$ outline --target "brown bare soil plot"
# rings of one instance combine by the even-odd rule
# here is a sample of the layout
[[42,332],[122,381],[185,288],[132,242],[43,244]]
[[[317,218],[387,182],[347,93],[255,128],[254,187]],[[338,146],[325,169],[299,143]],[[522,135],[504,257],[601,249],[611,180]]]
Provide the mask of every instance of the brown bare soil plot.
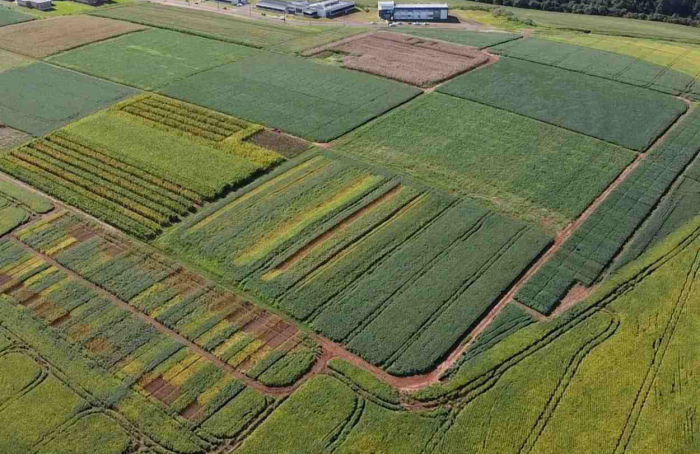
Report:
[[289,159],[294,157],[309,149],[310,145],[306,142],[300,139],[278,132],[266,130],[263,130],[246,140],[263,148],[272,150],[277,152]]
[[382,32],[341,41],[315,49],[309,53],[316,54],[326,51],[332,51],[346,54],[343,63],[346,68],[367,72],[422,87],[430,86],[471,70],[489,61],[488,54],[470,47],[424,39],[395,33]]
[[135,24],[90,16],[77,15],[27,22],[6,27],[0,28],[0,48],[20,54],[37,58],[45,57],[63,51],[128,33],[146,29],[147,27]]
[[32,137],[25,133],[11,128],[4,125],[0,122],[0,151],[4,150],[8,150],[14,147],[30,140]]

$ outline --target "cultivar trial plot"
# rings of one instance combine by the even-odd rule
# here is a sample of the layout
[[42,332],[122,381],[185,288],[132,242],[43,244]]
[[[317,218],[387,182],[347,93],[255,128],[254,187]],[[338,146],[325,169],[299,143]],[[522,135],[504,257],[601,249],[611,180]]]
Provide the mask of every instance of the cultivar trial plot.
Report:
[[317,64],[300,58],[263,53],[257,56],[199,73],[170,85],[162,91],[166,95],[268,126],[317,142],[328,142],[418,95],[420,90],[396,82],[327,65]]
[[[480,71],[464,75],[438,88],[439,92],[472,100],[543,121],[639,151],[645,151],[687,108],[681,100],[652,91],[534,63],[504,58],[495,64]],[[527,103],[520,102],[524,98],[528,99]],[[656,107],[649,109],[650,104]]]
[[343,139],[339,150],[411,176],[428,184],[476,199],[507,215],[541,225],[550,232],[557,231],[582,212],[609,183],[634,159],[634,152],[537,121],[472,102],[439,94],[429,94],[413,101]]
[[[96,217],[134,235],[145,239],[154,237],[166,227],[213,199],[245,183],[283,159],[279,154],[243,141],[261,131],[260,127],[223,115],[158,96],[146,95],[124,103],[10,153],[0,161],[0,167],[17,178],[37,186],[58,198],[82,209]],[[201,182],[192,177],[194,170],[197,178],[205,178]]]
[[44,197],[22,188],[8,181],[0,180],[0,236],[12,231],[18,226],[28,221],[36,215],[47,213],[53,209],[53,204]]
[[330,155],[310,157],[293,167],[284,168],[263,182],[237,194],[219,208],[192,219],[160,241],[160,245],[234,282],[246,282],[245,286],[333,340],[344,343],[367,360],[401,376],[430,369],[438,358],[452,347],[550,241],[544,234],[468,202],[463,202]]

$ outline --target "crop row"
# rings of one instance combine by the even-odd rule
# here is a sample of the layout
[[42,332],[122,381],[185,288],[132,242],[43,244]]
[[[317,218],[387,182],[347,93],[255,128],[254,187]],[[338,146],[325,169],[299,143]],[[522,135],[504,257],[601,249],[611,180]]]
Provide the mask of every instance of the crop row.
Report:
[[648,217],[700,150],[700,113],[696,108],[675,126],[658,146],[648,152],[648,156],[635,169],[602,203],[599,207],[562,246],[560,250],[532,277],[516,296],[518,301],[544,313],[550,313],[576,282],[589,286],[596,282],[637,229]]

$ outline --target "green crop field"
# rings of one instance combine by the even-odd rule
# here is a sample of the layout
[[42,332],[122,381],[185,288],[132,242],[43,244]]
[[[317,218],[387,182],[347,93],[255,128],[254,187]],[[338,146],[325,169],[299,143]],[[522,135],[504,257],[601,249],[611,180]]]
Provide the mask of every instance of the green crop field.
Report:
[[[593,200],[635,157],[631,151],[533,120],[476,103],[440,94],[433,94],[419,98],[342,140],[341,151],[412,176],[429,184],[479,200],[509,215],[540,224],[550,231],[556,231],[583,211]],[[557,162],[556,168],[552,169],[551,162]]]
[[116,8],[95,13],[100,16],[168,29],[258,48],[264,48],[291,42],[297,39],[303,38],[322,32],[319,28],[279,25],[237,18],[206,11],[201,11],[172,7],[156,4],[142,4],[121,8]]
[[[161,91],[166,95],[268,126],[317,142],[328,142],[418,95],[420,90],[403,84],[327,65],[316,64],[296,57],[264,54],[203,72],[172,84]],[[285,71],[275,71],[282,66]],[[325,88],[320,91],[316,88],[320,86]]]
[[33,17],[15,10],[3,7],[0,7],[0,27],[2,27],[18,23],[30,21]]
[[[40,136],[110,105],[132,94],[133,90],[122,86],[51,66],[43,63],[36,63],[0,72],[0,121],[11,127],[36,136]],[[31,87],[32,96],[27,96],[25,87]]]
[[151,89],[164,86],[183,78],[217,66],[257,54],[254,49],[232,44],[219,42],[195,36],[183,35],[169,30],[151,30],[144,32],[142,36],[131,35],[81,48],[50,58],[50,62],[93,75],[140,88]]
[[[0,168],[19,179],[34,185],[62,200],[78,207],[100,219],[142,238],[151,238],[204,203],[242,185],[283,159],[279,154],[242,141],[259,131],[259,127],[219,114],[162,97],[148,95],[125,102],[12,152],[0,160]],[[192,178],[192,171],[196,172],[201,181]]]
[[[644,151],[667,129],[674,120],[686,110],[685,104],[680,100],[647,90],[551,67],[513,59],[502,59],[495,64],[485,69],[464,75],[437,89],[443,93],[468,99],[543,121],[639,151]],[[522,103],[523,96],[529,98],[529,103]],[[655,109],[648,109],[648,105],[654,105]],[[590,112],[601,112],[592,116]]]
[[[696,28],[648,21],[556,13],[452,0],[450,24],[388,26],[360,1],[359,10],[342,18],[266,17],[253,5],[202,2],[134,3],[117,0],[98,6],[58,0],[50,11],[0,7],[0,454],[692,454],[700,452],[700,345],[700,102],[700,33]],[[428,51],[475,56],[484,64],[425,90],[363,72],[378,67],[416,81],[452,62],[434,57],[412,67],[380,40],[354,38],[387,29],[397,42],[416,41]]]

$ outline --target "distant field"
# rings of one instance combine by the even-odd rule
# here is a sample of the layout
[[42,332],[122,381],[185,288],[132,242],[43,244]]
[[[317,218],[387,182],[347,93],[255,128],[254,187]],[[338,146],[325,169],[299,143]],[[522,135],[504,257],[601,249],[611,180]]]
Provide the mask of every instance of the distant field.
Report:
[[475,47],[482,49],[513,40],[521,37],[521,35],[512,33],[480,32],[462,30],[446,29],[417,29],[406,27],[401,27],[397,31],[414,36],[441,40],[463,45]]
[[10,3],[11,7],[36,17],[41,18],[48,18],[71,15],[77,15],[89,12],[93,12],[114,7],[114,6],[135,3],[135,0],[110,0],[101,4],[96,6],[83,3],[79,3],[72,0],[56,0],[52,2],[53,9],[46,11],[21,7],[13,3]]
[[84,120],[46,138],[14,151],[0,161],[0,168],[19,179],[35,185],[54,196],[80,208],[98,218],[140,238],[152,238],[162,230],[203,203],[245,183],[264,170],[282,159],[280,155],[241,141],[245,137],[257,132],[258,128],[231,118],[162,98],[146,97],[136,102],[129,102]]
[[224,41],[261,48],[279,45],[290,41],[319,33],[322,29],[316,28],[269,24],[262,21],[240,19],[227,15],[204,11],[150,4],[143,4],[128,7],[112,9],[96,13],[96,15],[195,34]]
[[359,27],[330,27],[326,30],[318,33],[315,33],[291,40],[268,48],[268,50],[281,53],[300,53],[305,50],[329,44],[336,41],[352,36],[367,32],[371,29]]
[[162,91],[166,95],[268,126],[317,142],[329,142],[390,109],[420,94],[419,89],[377,77],[326,65],[317,64],[300,58],[265,53],[258,56],[200,73],[172,84]]
[[29,21],[35,18],[31,16],[18,11],[0,6],[0,27],[19,23]]
[[428,184],[483,201],[497,210],[526,221],[540,224],[550,231],[557,231],[583,211],[635,156],[631,151],[533,120],[472,102],[438,94],[430,94],[406,105],[344,139],[338,152],[351,154],[411,176]]
[[[132,94],[133,89],[41,63],[28,65],[0,72],[0,120],[9,126],[36,136],[40,136],[100,109],[108,106]],[[27,96],[27,87],[31,87],[31,96]]]
[[[639,151],[645,151],[687,108],[682,101],[669,96],[640,88],[547,66],[520,60],[504,58],[483,70],[466,74],[438,88],[443,93],[468,99],[543,121]],[[651,104],[655,109],[648,109]]]
[[152,89],[164,86],[172,82],[207,69],[257,54],[256,50],[246,47],[178,33],[166,30],[151,30],[134,35],[126,36],[106,42],[80,48],[51,58],[50,62],[97,76],[144,89]]
[[246,287],[331,339],[343,343],[369,361],[401,376],[429,370],[468,330],[550,240],[544,234],[468,202],[461,202],[339,158],[322,154],[271,175],[269,179],[240,192],[216,208],[197,216],[161,239],[158,245],[232,282],[246,282]]
[[[641,55],[629,56],[612,53],[621,50],[613,43],[618,40],[630,40],[626,38],[609,38],[601,40],[612,45],[596,47],[609,47],[613,52],[586,47],[586,42],[577,45],[534,38],[526,40],[508,43],[494,47],[491,51],[503,55],[619,81],[633,85],[650,88],[667,93],[677,95],[693,92],[700,95],[700,85],[696,85],[696,77],[700,67],[700,50],[688,47],[684,48],[674,44],[659,44],[664,50],[658,51],[653,48],[632,47],[622,50],[632,54],[636,49]],[[677,71],[676,67],[685,71]],[[596,45],[594,39],[591,44]]]
[[57,18],[31,22],[0,29],[0,47],[13,52],[37,58],[41,58],[90,43],[145,29],[143,26],[83,15]]

